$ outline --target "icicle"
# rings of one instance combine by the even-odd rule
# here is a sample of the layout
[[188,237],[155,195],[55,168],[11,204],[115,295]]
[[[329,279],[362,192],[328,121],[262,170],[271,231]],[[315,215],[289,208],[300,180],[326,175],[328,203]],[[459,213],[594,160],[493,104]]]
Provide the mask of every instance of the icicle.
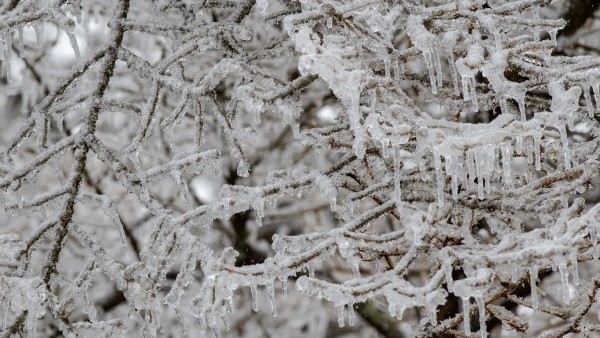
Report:
[[338,315],[338,326],[341,328],[345,327],[345,319],[344,310],[345,306],[343,305],[337,307]]
[[18,50],[22,53],[24,52],[24,29],[23,27],[19,27],[17,31],[17,46]]
[[463,96],[463,100],[466,101],[470,100],[470,91],[469,87],[470,81],[468,76],[462,75],[461,74],[461,79]]
[[354,326],[355,324],[355,317],[354,304],[350,303],[348,306],[348,318],[349,326]]
[[171,175],[179,186],[186,201],[186,202],[190,208],[193,207],[194,203],[193,202],[193,198],[189,190],[189,188],[187,182],[180,171],[178,170],[172,170]]
[[600,82],[597,82],[593,84],[592,83],[591,87],[593,94],[596,107],[597,110],[600,110]]
[[552,43],[555,45],[556,45],[557,41],[557,35],[558,29],[552,29],[548,30],[548,32],[549,36],[550,35]]
[[471,92],[470,95],[472,103],[472,110],[473,112],[477,112],[479,111],[479,107],[478,102],[476,91],[476,84],[474,76],[469,78],[470,84],[470,88]]
[[224,325],[224,330],[226,331],[230,331],[230,323],[227,315],[225,314],[224,313],[221,317]]
[[511,144],[507,142],[501,145],[502,160],[503,174],[503,179],[504,185],[506,189],[510,189],[513,187],[512,170],[511,164],[512,162],[512,148]]
[[521,119],[521,121],[525,122],[526,120],[526,115],[525,96],[525,92],[523,92],[521,97],[521,95],[520,95],[517,97],[513,97],[517,102],[520,113]]
[[539,301],[537,287],[538,273],[538,269],[537,265],[535,265],[529,270],[530,280],[531,294],[531,298],[532,304],[534,309],[537,309],[539,305]]
[[286,277],[281,277],[282,287],[284,297],[288,295],[288,278]]
[[470,190],[474,189],[474,179],[476,176],[475,154],[475,151],[472,149],[468,149],[466,154],[466,158],[465,160],[467,169],[468,179],[468,189]]
[[275,296],[274,283],[272,282],[268,282],[266,286],[268,294],[270,304],[273,318],[274,317],[278,317],[277,308],[276,310]]
[[215,323],[211,323],[210,325],[209,323],[209,327],[213,333],[213,334],[215,337],[216,338],[221,338],[221,333],[219,329],[216,325]]
[[12,37],[10,33],[8,33],[4,35],[4,42],[3,47],[4,47],[2,52],[4,61],[3,63],[4,67],[4,72],[6,76],[6,81],[9,83],[13,83],[11,62],[12,54]]
[[435,73],[435,67],[434,54],[432,50],[423,52],[424,57],[428,71],[432,93],[437,96],[437,79]]
[[486,338],[487,336],[486,321],[485,306],[485,302],[482,296],[478,296],[480,297],[475,297],[475,301],[476,301],[478,307],[479,317],[480,333],[482,338]]
[[478,197],[481,201],[485,198],[484,191],[484,171],[485,155],[482,148],[476,148],[475,151],[475,158],[476,176],[478,181],[477,184],[477,191]]
[[470,322],[470,299],[467,295],[467,297],[462,298],[463,313],[464,319],[463,317],[464,326],[464,330],[467,335],[471,333]]
[[375,114],[376,112],[376,104],[377,96],[376,89],[374,89],[369,92],[370,94],[370,109],[372,114]]
[[589,222],[587,226],[590,237],[590,239],[592,247],[592,255],[593,259],[598,259],[598,250],[597,235],[595,226],[593,222]]
[[561,257],[556,259],[556,264],[558,268],[561,280],[563,297],[563,301],[568,304],[570,300],[569,286],[568,275],[569,277],[569,272],[568,272],[565,260]]
[[74,29],[73,29],[69,27],[65,32],[67,34],[71,47],[72,48],[76,58],[79,59],[80,57],[80,50],[78,45],[77,40],[74,33]]
[[566,129],[566,125],[562,125],[558,127],[561,140],[563,147],[565,166],[566,170],[571,168],[571,157],[570,155],[568,138]]
[[540,169],[541,171],[541,135],[537,134],[535,135],[534,136],[534,145],[535,169],[539,171]]
[[353,149],[358,158],[363,159],[366,152],[365,145],[365,132],[361,123],[361,119],[360,104],[360,92],[356,92],[351,94],[351,99],[349,105],[349,115],[350,125],[355,137],[353,145]]
[[571,267],[572,267],[573,281],[574,285],[579,286],[580,284],[579,272],[578,267],[578,253],[577,249],[573,249],[570,253]]
[[[540,17],[540,8],[537,6],[535,6],[531,9],[533,9],[533,19],[538,20]],[[535,41],[540,41],[540,30],[532,30],[534,31],[533,33]]]
[[588,110],[589,117],[593,117],[595,109],[592,102],[590,90],[591,90],[591,85],[588,83],[590,82],[586,82],[581,84],[581,88],[582,88],[586,104],[586,106]]
[[270,4],[268,3],[271,1],[267,0],[257,0],[256,3],[256,5],[258,9],[263,15],[266,14],[268,8]]
[[263,218],[265,214],[264,207],[264,198],[262,197],[256,197],[256,199],[254,202],[253,208],[256,216],[256,222],[258,227],[262,227],[263,223],[262,222],[262,218]]
[[308,269],[308,273],[309,277],[313,278],[314,276],[314,267],[312,265],[308,264],[307,269]]
[[385,78],[390,78],[391,76],[390,63],[388,53],[387,55],[387,51],[383,56]]
[[438,48],[437,43],[434,43],[434,47],[433,51],[434,55],[434,61],[436,73],[437,82],[437,86],[441,88],[443,85],[443,75],[441,65]]
[[237,175],[244,178],[249,176],[250,168],[248,164],[245,159],[240,157],[238,162],[237,171]]
[[515,151],[518,156],[519,155],[523,154],[523,137],[519,135],[516,136],[516,140]]
[[453,286],[453,281],[454,283],[452,276],[453,268],[451,263],[444,262],[443,266],[445,275],[446,282],[448,289],[451,289]]
[[439,206],[442,207],[444,206],[444,183],[442,171],[441,158],[438,150],[436,146],[433,150],[434,162],[436,175],[437,191],[437,197]]
[[400,75],[401,77],[399,62],[397,57],[394,57],[392,63],[392,71],[394,75],[394,80],[397,84],[400,80]]
[[333,19],[332,17],[328,17],[326,21],[326,25],[328,29],[331,29],[333,25]]
[[458,170],[459,170],[457,161],[451,157],[448,159],[452,159],[451,178],[451,185],[452,197],[454,201],[458,201]]
[[449,53],[448,60],[450,70],[453,83],[454,93],[457,96],[461,95],[460,94],[460,89],[458,81],[458,73],[456,69],[455,62],[454,54],[451,50]]
[[441,66],[438,66],[440,60],[434,60],[438,58],[437,49],[437,36],[428,31],[423,22],[424,18],[417,15],[410,15],[407,20],[407,24],[406,26],[408,35],[415,46],[423,55],[429,76],[432,94],[437,94],[437,89],[442,73],[436,75],[436,69],[441,69]]
[[352,257],[350,260],[349,264],[351,267],[353,274],[354,277],[360,277],[360,267],[359,263],[360,261],[358,257]]
[[251,291],[252,303],[252,310],[256,312],[257,310],[258,312],[258,297],[257,292],[258,294],[257,286],[255,285],[251,285],[250,287]]
[[484,168],[484,173],[485,191],[488,196],[491,192],[491,178],[493,174],[495,166],[496,153],[496,149],[495,145],[490,145],[486,152],[484,156],[485,160],[483,170]]
[[467,243],[472,241],[471,228],[471,226],[473,217],[473,213],[471,209],[467,207],[468,208],[464,208],[463,213],[463,222],[462,227],[463,237]]
[[34,28],[36,35],[36,39],[38,48],[39,48],[43,47],[44,43],[46,24],[45,22],[40,22],[34,26]]
[[401,199],[401,191],[400,172],[400,168],[401,166],[399,157],[398,150],[395,146],[393,149],[394,169],[394,185],[393,198],[395,202],[397,207],[401,204],[402,200]]

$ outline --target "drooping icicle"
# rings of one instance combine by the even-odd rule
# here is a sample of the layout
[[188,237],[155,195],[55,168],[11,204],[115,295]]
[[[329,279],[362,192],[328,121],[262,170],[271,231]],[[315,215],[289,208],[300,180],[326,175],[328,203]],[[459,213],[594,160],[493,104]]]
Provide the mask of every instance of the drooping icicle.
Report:
[[501,145],[502,160],[503,176],[503,182],[506,189],[510,189],[513,187],[512,168],[512,145],[508,142]]
[[515,151],[517,155],[522,155],[523,153],[523,136],[519,135],[518,135],[514,138],[516,139],[515,144]]
[[458,198],[458,162],[455,156],[451,155],[445,157],[446,165],[446,170],[449,175],[450,173],[451,179],[451,191],[453,200],[456,201]]
[[590,91],[591,91],[592,87],[589,82],[590,81],[587,81],[583,83],[582,82],[581,87],[583,91],[584,97],[586,103],[586,107],[588,110],[589,117],[593,117],[595,109],[593,105]]
[[485,190],[488,195],[491,193],[491,179],[494,172],[495,167],[496,163],[495,164],[496,156],[496,149],[495,145],[490,145],[485,154],[485,160],[483,168],[484,172],[483,177],[484,175]]
[[350,303],[349,305],[348,303],[348,318],[349,326],[354,326],[355,324],[355,317],[354,304]]
[[6,77],[6,81],[9,83],[13,83],[11,62],[12,54],[12,37],[10,33],[8,33],[3,36],[3,48],[2,52],[3,56],[4,73]]
[[393,198],[396,204],[396,206],[398,206],[402,203],[401,196],[401,190],[400,173],[401,165],[400,161],[397,147],[393,147],[394,172],[394,187]]
[[474,180],[476,176],[475,154],[475,150],[473,149],[469,149],[466,153],[465,163],[466,163],[468,178],[468,188],[469,190],[473,190],[475,185]]
[[487,336],[486,322],[485,303],[483,296],[474,297],[478,307],[479,316],[480,334],[482,338],[486,338]]
[[592,255],[593,259],[598,259],[598,250],[597,235],[595,225],[593,222],[589,222],[587,226],[590,237],[591,244],[592,246]]
[[466,101],[470,100],[470,91],[469,86],[470,82],[469,77],[461,75],[461,80],[463,96],[463,100]]
[[281,277],[282,287],[283,295],[286,296],[288,295],[288,278],[286,277]]
[[181,190],[185,200],[189,207],[193,207],[193,198],[191,194],[188,186],[187,181],[179,170],[172,170],[171,175],[179,186]]
[[458,81],[458,75],[455,64],[455,58],[453,52],[450,52],[448,58],[449,68],[450,70],[453,83],[454,95],[459,96],[460,94],[460,89]]
[[19,51],[23,51],[24,47],[24,29],[23,27],[19,27],[17,31],[17,48]]
[[591,89],[593,92],[594,99],[597,111],[598,110],[600,110],[600,82],[596,82],[591,85]]
[[470,297],[463,297],[462,300],[463,314],[464,330],[467,335],[471,333],[470,314]]
[[410,15],[407,20],[406,31],[413,44],[422,53],[428,72],[432,93],[437,95],[437,87],[442,84],[442,80],[441,67],[437,50],[437,36],[428,31],[424,24],[425,18],[417,15]]
[[80,51],[76,37],[74,33],[74,28],[68,27],[65,31],[69,40],[72,49],[74,53],[76,58],[79,59],[80,57]]
[[473,212],[470,208],[466,207],[463,211],[462,235],[465,240],[466,244],[468,244],[468,242],[472,242],[473,240],[471,232],[471,228],[473,216]]
[[448,59],[448,67],[450,71],[453,85],[454,93],[456,96],[460,96],[460,89],[458,81],[458,74],[455,63],[454,48],[456,44],[458,37],[458,31],[450,31],[445,33],[444,33],[441,44],[441,47],[448,52],[447,61]]
[[392,61],[392,71],[394,76],[394,80],[397,84],[400,80],[400,75],[401,77],[399,62],[397,57],[394,57]]
[[387,52],[383,55],[383,57],[385,78],[390,78],[391,76],[390,61]]
[[272,282],[268,282],[266,286],[269,300],[273,317],[278,317],[278,315],[276,307],[275,296],[274,283]]
[[540,169],[541,171],[541,135],[537,134],[535,135],[534,136],[534,149],[535,165],[535,169],[539,171]]
[[521,119],[522,122],[526,121],[526,114],[525,97],[525,93],[523,90],[522,95],[521,95],[513,97],[517,102],[520,113]]
[[36,40],[37,44],[36,44],[38,48],[42,48],[44,44],[45,33],[46,29],[46,23],[42,21],[34,25],[34,29],[36,34]]
[[258,227],[262,227],[263,223],[262,222],[262,218],[264,217],[265,213],[264,208],[265,200],[258,194],[257,193],[258,197],[253,201],[253,207],[256,217],[256,222]]
[[445,275],[445,278],[448,289],[451,289],[453,285],[453,279],[452,274],[453,268],[451,263],[445,262],[444,261],[443,267]]
[[573,281],[574,285],[579,286],[580,284],[579,272],[578,267],[578,251],[577,249],[573,249],[570,253],[570,258],[573,277]]
[[563,152],[564,156],[565,166],[566,170],[571,168],[571,158],[567,133],[565,124],[562,125],[558,127],[561,140],[561,142],[563,146]]
[[552,43],[555,45],[556,45],[557,41],[557,37],[558,29],[549,29],[548,32],[549,36],[550,35]]
[[376,112],[377,93],[376,89],[372,89],[374,90],[369,91],[370,97],[370,106],[371,114],[375,114]]
[[[537,6],[533,6],[532,11],[532,15],[533,19],[538,20],[540,17],[540,8]],[[533,30],[533,34],[535,41],[540,41],[541,36],[540,35],[541,31],[536,29],[537,30]]]
[[365,144],[366,138],[365,131],[361,122],[360,101],[360,92],[356,91],[356,92],[350,94],[350,99],[348,105],[349,105],[348,110],[350,126],[354,134],[354,138],[353,149],[358,158],[363,159],[366,152]]
[[569,285],[569,283],[568,278],[569,274],[566,263],[564,258],[561,257],[556,259],[556,264],[560,274],[561,282],[562,287],[563,301],[568,304],[570,300]]
[[345,327],[345,317],[344,310],[345,306],[343,305],[337,307],[338,317],[338,326],[341,328]]
[[221,317],[224,325],[224,330],[227,331],[225,332],[230,331],[230,324],[228,316],[225,314],[224,313]]
[[537,288],[538,272],[538,268],[535,264],[529,271],[530,278],[531,298],[532,304],[534,309],[537,309],[539,305],[539,301]]
[[457,71],[460,75],[463,89],[463,100],[466,101],[471,100],[473,111],[478,112],[479,108],[476,92],[476,84],[475,77],[483,61],[483,48],[478,44],[474,44],[470,46],[466,56],[458,59],[455,63]]
[[258,311],[258,294],[257,286],[255,285],[251,285],[250,288],[251,292],[252,304],[252,310],[256,312],[257,311]]
[[485,156],[484,149],[478,148],[475,151],[475,163],[477,182],[477,194],[479,199],[482,200],[485,198],[484,189],[484,178]]
[[424,51],[423,54],[428,71],[432,93],[436,96],[438,92],[437,89],[437,81],[435,73],[435,69],[434,54],[432,51]]
[[434,148],[433,151],[435,171],[436,172],[437,194],[437,198],[439,206],[442,207],[444,206],[444,182],[442,170],[441,157],[437,148]]

